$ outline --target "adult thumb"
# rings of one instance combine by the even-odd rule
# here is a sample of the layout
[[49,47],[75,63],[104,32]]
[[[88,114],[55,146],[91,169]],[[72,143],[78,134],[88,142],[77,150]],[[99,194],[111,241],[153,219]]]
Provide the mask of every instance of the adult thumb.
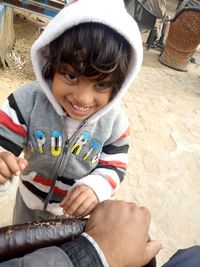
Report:
[[163,246],[163,242],[160,240],[152,240],[154,241],[149,241],[147,244],[146,249],[144,255],[144,263],[146,264],[151,261],[151,259],[157,255],[161,248],[162,250]]

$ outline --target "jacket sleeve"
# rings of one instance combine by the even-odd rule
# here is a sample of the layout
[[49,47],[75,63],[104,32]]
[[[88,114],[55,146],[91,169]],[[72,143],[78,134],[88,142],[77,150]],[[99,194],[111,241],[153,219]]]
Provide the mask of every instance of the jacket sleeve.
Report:
[[[61,247],[65,252],[68,256],[73,264],[74,267],[108,267],[108,265],[101,250],[100,249],[93,239],[88,235],[84,233],[83,234],[74,239],[73,241],[64,243]],[[83,235],[85,234],[86,236]]]
[[44,266],[52,267],[56,266],[63,267],[72,267],[74,266],[69,258],[66,253],[58,247],[56,247],[52,246],[52,247],[43,248],[39,249],[20,258],[16,258],[0,263],[0,267],[36,267],[41,266],[46,267]]
[[21,113],[14,98],[13,94],[11,94],[3,104],[2,108],[0,111],[0,146],[5,149],[11,152],[17,156],[19,156],[23,149],[23,145],[25,141],[27,138],[27,128],[25,122]]
[[[88,186],[93,189],[97,196],[100,202],[105,200],[111,198],[117,190],[125,175],[128,163],[129,136],[130,128],[129,122],[127,119],[117,125],[114,125],[112,135],[108,143],[104,145],[99,159],[97,167],[88,175],[76,181],[73,187],[84,184]],[[117,127],[121,125],[121,129]]]
[[[8,151],[12,152],[15,156],[19,156],[21,153],[23,149],[23,145],[25,141],[27,138],[27,130],[24,119],[23,118],[18,107],[14,98],[13,94],[11,94],[4,102],[0,111],[0,152],[4,151]],[[0,185],[0,196],[2,196],[6,193],[7,193],[10,188],[12,184],[12,180],[8,180],[5,184]]]
[[104,267],[108,266],[103,264],[97,250],[96,250],[94,246],[85,236],[79,236],[72,241],[65,243],[59,247],[53,246],[39,249],[35,251],[20,258],[16,258],[5,262],[0,263],[0,267],[36,267],[40,266],[47,267],[56,267],[54,266],[65,267]]

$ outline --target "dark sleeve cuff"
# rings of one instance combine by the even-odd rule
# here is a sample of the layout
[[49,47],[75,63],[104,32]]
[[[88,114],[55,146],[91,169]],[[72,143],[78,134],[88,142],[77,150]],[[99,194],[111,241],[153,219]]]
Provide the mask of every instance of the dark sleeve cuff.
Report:
[[60,247],[68,256],[72,262],[72,264],[76,267],[104,267],[99,256],[99,255],[94,247],[88,239],[83,236],[77,236],[73,241],[67,242],[60,246]]

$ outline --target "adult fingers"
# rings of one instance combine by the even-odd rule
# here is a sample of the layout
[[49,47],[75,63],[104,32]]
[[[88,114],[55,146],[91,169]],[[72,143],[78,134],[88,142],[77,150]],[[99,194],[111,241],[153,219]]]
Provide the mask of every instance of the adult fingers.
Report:
[[142,264],[144,265],[150,262],[153,257],[155,257],[163,246],[163,242],[160,240],[155,240],[147,242],[147,244],[144,254],[144,262]]
[[146,220],[150,221],[151,219],[151,215],[149,210],[147,210],[149,209],[143,206],[139,208],[141,209],[140,210],[145,214],[146,218]]
[[151,221],[151,216],[150,212],[147,208],[143,206],[141,207],[137,206],[137,204],[132,202],[133,203],[129,203],[129,204],[131,208],[132,217],[132,221],[135,225],[136,222],[139,227],[140,225],[140,230],[141,228],[143,232],[146,233],[147,240],[145,241],[148,241],[150,223]]

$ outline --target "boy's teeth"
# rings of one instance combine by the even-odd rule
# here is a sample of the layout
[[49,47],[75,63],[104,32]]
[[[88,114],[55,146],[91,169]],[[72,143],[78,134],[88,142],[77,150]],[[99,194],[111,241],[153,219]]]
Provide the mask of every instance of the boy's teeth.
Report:
[[76,105],[72,104],[73,108],[77,110],[78,111],[85,112],[89,110],[91,108],[89,107],[80,107]]

